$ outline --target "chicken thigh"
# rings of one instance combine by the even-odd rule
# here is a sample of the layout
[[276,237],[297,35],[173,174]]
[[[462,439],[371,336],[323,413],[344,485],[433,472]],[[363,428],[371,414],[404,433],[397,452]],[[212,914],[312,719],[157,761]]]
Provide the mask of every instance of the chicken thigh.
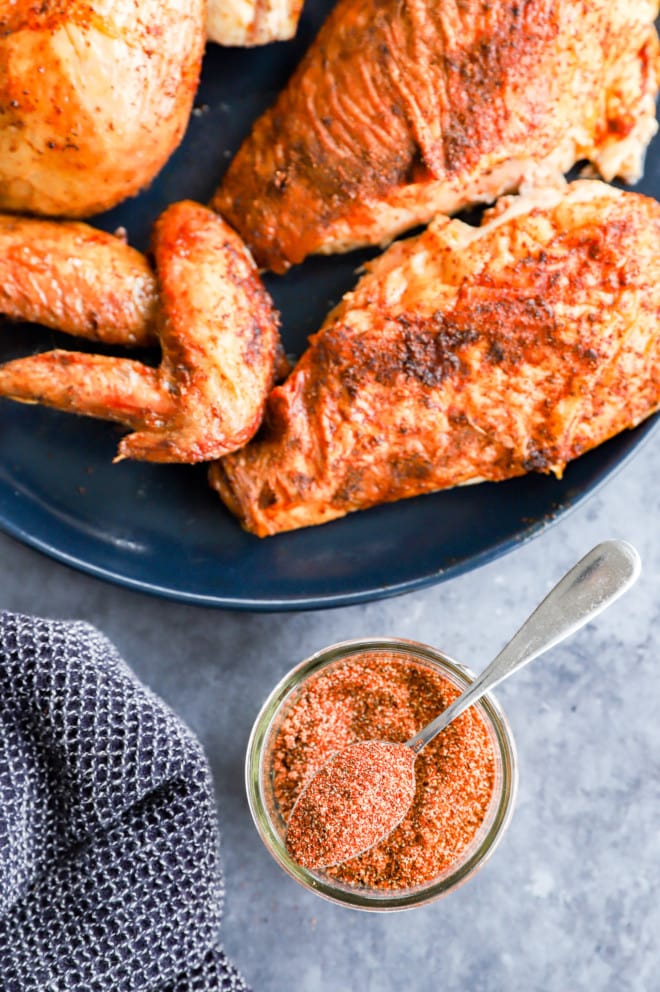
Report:
[[163,166],[184,134],[197,85],[205,35],[205,0],[51,0],[45,3],[16,0],[0,11],[0,210],[74,217],[86,216],[105,210],[143,189]]
[[450,214],[474,202],[489,202],[536,175],[566,171],[579,159],[589,159],[604,178],[638,179],[646,146],[656,129],[655,103],[660,65],[654,19],[658,12],[658,0],[364,0],[340,0],[275,105],[258,120],[230,166],[211,204],[243,235],[259,265],[281,273],[313,252],[342,252],[361,245],[381,243],[441,212]]
[[211,483],[246,528],[260,536],[332,520],[353,510],[467,483],[502,480],[533,471],[561,475],[566,463],[654,412],[660,404],[660,203],[595,181],[582,180],[567,187],[502,199],[477,228],[440,216],[420,236],[398,242],[368,267],[368,272],[329,317],[285,383],[271,391],[261,431],[251,443],[211,467]]

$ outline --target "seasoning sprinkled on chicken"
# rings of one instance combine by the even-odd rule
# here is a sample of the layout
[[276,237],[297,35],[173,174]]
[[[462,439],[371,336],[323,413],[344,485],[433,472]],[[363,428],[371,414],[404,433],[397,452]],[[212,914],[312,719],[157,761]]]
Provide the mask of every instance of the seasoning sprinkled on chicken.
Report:
[[398,242],[368,266],[367,273],[327,319],[287,380],[271,392],[261,432],[253,442],[211,467],[211,483],[247,529],[260,536],[325,522],[362,508],[472,482],[497,481],[535,471],[560,475],[568,462],[626,428],[633,427],[660,407],[660,203],[592,180],[501,200],[477,228],[439,216],[422,235]]
[[0,395],[27,402],[38,402],[70,412],[117,421],[135,430],[120,442],[118,457],[157,462],[193,462],[213,460],[245,443],[259,427],[267,394],[274,382],[279,343],[277,315],[260,280],[252,258],[238,236],[215,213],[189,200],[170,206],[156,222],[152,242],[159,287],[159,334],[163,356],[158,370],[130,359],[58,350],[17,360],[0,366]]
[[471,203],[488,202],[541,174],[566,172],[576,161],[588,158],[607,181],[617,176],[630,181],[640,177],[646,147],[656,130],[655,104],[660,66],[654,20],[658,13],[658,0],[460,0],[340,0],[275,105],[259,118],[226,173],[212,203],[243,236],[260,266],[281,272],[313,253],[343,252],[361,245],[380,244],[439,213],[451,214]]

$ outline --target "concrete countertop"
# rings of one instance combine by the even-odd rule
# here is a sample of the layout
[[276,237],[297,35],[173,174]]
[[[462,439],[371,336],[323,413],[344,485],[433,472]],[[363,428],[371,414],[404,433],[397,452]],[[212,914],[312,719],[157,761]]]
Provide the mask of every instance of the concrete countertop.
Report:
[[[395,599],[325,612],[278,614],[231,613],[161,601],[80,575],[0,534],[0,607],[44,616],[89,619],[111,638],[142,679],[164,698],[201,737],[215,773],[227,890],[223,934],[224,945],[256,992],[399,992],[452,992],[564,992],[583,989],[643,992],[656,987],[660,968],[660,901],[657,896],[660,867],[660,675],[660,546],[657,538],[660,503],[660,433],[656,433],[629,464],[597,494],[536,539],[495,562],[449,582]],[[614,535],[634,542],[643,557],[643,574],[634,590],[595,622],[497,691],[512,725],[519,751],[520,783],[518,803],[509,831],[490,862],[462,888],[435,904],[401,914],[363,914],[332,905],[301,889],[272,862],[252,825],[243,789],[243,756],[251,724],[265,696],[289,667],[314,651],[339,639],[376,634],[398,635],[432,643],[479,671],[563,572],[596,542]]]

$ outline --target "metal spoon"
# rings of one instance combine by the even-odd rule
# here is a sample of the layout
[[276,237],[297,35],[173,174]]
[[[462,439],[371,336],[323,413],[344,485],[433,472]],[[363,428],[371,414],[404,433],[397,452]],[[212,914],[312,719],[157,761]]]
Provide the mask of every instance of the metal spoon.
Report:
[[641,563],[637,550],[625,541],[611,540],[597,545],[560,580],[491,663],[447,709],[405,743],[370,741],[356,743],[336,753],[308,784],[296,801],[287,828],[287,848],[294,859],[308,868],[329,867],[361,854],[389,835],[405,816],[414,798],[414,764],[416,755],[460,714],[495,686],[575,632],[605,609],[633,585],[640,573]]

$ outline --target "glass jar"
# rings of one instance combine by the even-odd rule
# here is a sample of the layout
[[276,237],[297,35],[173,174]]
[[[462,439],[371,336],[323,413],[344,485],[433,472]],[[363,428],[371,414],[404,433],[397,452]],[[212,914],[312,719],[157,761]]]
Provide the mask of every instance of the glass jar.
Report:
[[508,825],[514,805],[517,787],[517,765],[515,747],[510,728],[500,707],[489,693],[476,704],[489,735],[495,759],[494,786],[484,819],[473,838],[449,868],[436,877],[417,886],[396,890],[359,887],[345,884],[321,871],[311,871],[297,864],[289,855],[285,847],[286,824],[279,810],[274,791],[272,749],[283,720],[309,681],[321,672],[364,652],[381,652],[411,660],[436,671],[461,691],[474,680],[473,673],[436,649],[413,641],[385,637],[342,642],[321,650],[292,669],[273,690],[258,715],[248,742],[245,771],[247,795],[253,820],[266,847],[281,867],[300,884],[319,895],[334,902],[357,909],[376,911],[399,910],[425,904],[446,894],[470,877],[490,857]]

